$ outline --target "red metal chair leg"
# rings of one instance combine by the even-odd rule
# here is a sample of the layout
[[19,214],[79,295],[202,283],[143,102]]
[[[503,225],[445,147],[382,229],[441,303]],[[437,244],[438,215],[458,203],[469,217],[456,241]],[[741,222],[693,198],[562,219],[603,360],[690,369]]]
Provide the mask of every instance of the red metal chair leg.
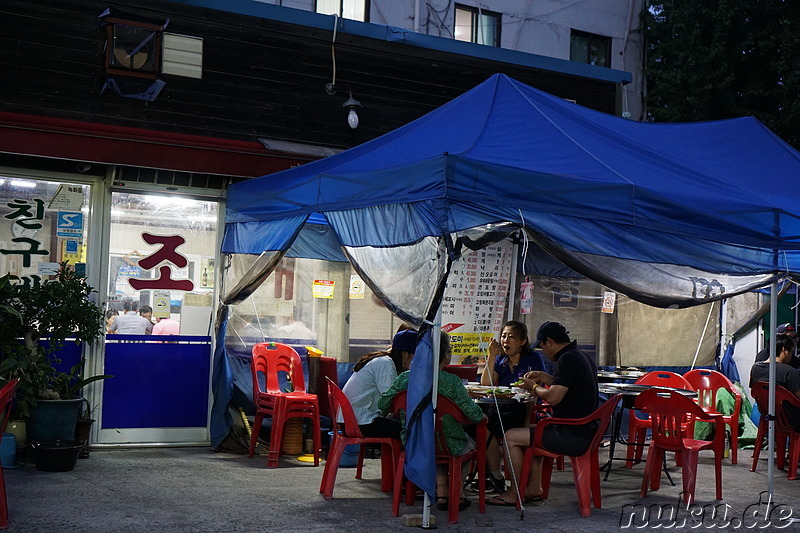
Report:
[[731,425],[731,437],[730,441],[731,451],[731,464],[738,464],[738,421],[734,421]]
[[403,474],[405,455],[404,450],[399,456],[396,465],[394,476],[393,504],[392,509],[392,516],[397,517],[399,514],[399,508],[402,489],[403,481]]
[[458,522],[459,509],[461,489],[461,472],[460,463],[456,458],[450,457],[448,463],[448,487],[449,491],[448,500],[448,522],[454,524]]
[[788,471],[788,479],[792,480],[797,479],[797,474],[798,464],[800,461],[800,433],[790,435],[790,444],[789,455],[790,455]]
[[[588,467],[590,469],[591,483],[591,492],[595,509],[601,509],[602,507],[600,481],[599,456],[598,448],[595,448],[588,459],[589,462]],[[586,461],[586,457],[580,460],[582,461]]]
[[572,457],[571,460],[573,471],[573,476],[577,491],[578,502],[580,513],[582,517],[589,517],[591,514],[590,502],[592,489],[592,482],[591,463],[587,461],[588,457],[584,456],[578,457]]
[[759,424],[753,455],[753,460],[752,465],[750,471],[756,471],[758,462],[762,448],[764,439],[766,433],[767,427],[764,421],[760,421]]
[[268,468],[274,468],[278,467],[283,441],[283,432],[286,421],[280,409],[276,409],[273,416],[273,423],[270,438],[267,465]]
[[394,470],[396,458],[396,453],[392,446],[387,444],[381,444],[381,474],[382,478],[381,489],[384,492],[388,492],[392,490],[394,485],[393,481],[395,474]]
[[320,489],[324,499],[328,500],[332,499],[333,492],[340,462],[345,446],[343,439],[335,439],[331,446],[326,462]]
[[355,478],[358,479],[362,479],[362,472],[363,462],[365,455],[366,448],[366,444],[361,444],[359,448],[359,453],[357,461],[357,466]]
[[694,494],[696,485],[696,481],[698,457],[697,454],[686,452],[683,458],[682,471],[682,482],[684,503],[687,505],[691,505],[694,500]]

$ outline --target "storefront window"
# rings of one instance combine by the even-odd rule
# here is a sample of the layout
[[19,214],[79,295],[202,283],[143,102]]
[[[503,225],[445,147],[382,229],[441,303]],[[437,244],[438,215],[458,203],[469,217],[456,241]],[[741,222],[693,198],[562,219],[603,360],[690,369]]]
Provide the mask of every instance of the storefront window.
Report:
[[60,262],[66,261],[73,265],[78,265],[79,272],[85,272],[85,264],[88,230],[90,186],[85,184],[65,183],[0,176],[0,260],[0,276],[9,273],[18,277],[21,283],[36,285],[56,273]]
[[372,351],[386,349],[400,321],[393,316],[358,276],[349,263],[297,258],[284,258],[264,283],[246,301],[231,307],[226,345],[232,353],[243,356],[248,355],[254,344],[265,340],[285,343],[302,349],[306,346],[313,346],[343,362],[354,361],[364,354]]
[[131,303],[140,310],[146,306],[152,309],[152,323],[167,319],[179,324],[180,335],[210,335],[215,277],[215,262],[217,215],[217,203],[178,197],[114,192],[112,196],[109,268],[109,283],[108,308],[122,313],[126,302]]

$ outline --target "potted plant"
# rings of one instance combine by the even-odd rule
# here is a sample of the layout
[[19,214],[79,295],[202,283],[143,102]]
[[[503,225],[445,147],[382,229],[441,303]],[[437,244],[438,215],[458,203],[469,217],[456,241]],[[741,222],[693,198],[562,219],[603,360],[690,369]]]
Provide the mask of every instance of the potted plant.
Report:
[[[74,339],[76,343],[91,343],[99,338],[103,331],[103,314],[98,306],[89,296],[94,292],[83,277],[76,274],[74,269],[63,261],[55,278],[36,284],[21,284],[16,276],[6,275],[0,281],[0,374],[5,379],[20,378],[17,393],[17,413],[28,420],[28,440],[73,439],[76,421],[84,400],[77,396],[84,385],[110,376],[104,375],[88,377],[83,376],[84,359],[67,370],[60,369],[61,361],[57,353],[66,345],[68,339]],[[56,403],[65,404],[71,411],[61,429],[51,418]]]

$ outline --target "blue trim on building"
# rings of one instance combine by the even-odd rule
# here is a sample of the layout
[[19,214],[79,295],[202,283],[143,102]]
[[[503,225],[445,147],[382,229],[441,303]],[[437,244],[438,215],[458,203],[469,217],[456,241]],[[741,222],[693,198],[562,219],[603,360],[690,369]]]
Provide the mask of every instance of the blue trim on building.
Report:
[[[342,33],[391,42],[399,42],[411,46],[549,71],[592,79],[628,85],[632,80],[632,76],[629,72],[512,50],[464,42],[451,39],[417,33],[407,29],[340,18],[337,33]],[[333,16],[319,14],[309,11],[263,3],[252,0],[169,0],[175,3],[222,11],[331,31],[333,27]]]

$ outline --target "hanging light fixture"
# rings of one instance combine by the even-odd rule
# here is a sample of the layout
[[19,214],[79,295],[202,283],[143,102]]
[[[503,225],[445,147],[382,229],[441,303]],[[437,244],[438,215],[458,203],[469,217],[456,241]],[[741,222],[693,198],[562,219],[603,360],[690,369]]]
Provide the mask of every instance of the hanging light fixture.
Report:
[[357,100],[353,98],[352,94],[352,90],[349,90],[349,98],[343,103],[342,107],[348,110],[348,114],[347,118],[348,124],[351,129],[357,129],[359,122],[359,118],[356,111],[356,108],[361,108],[362,104]]
[[[334,13],[334,24],[331,45],[332,67],[332,78],[330,82],[325,85],[325,90],[328,95],[332,96],[337,93],[336,76],[336,68],[335,47],[336,37],[338,26],[338,15]],[[352,89],[347,85],[349,93],[349,97],[341,106],[348,110],[347,120],[348,124],[351,129],[356,129],[359,124],[359,118],[355,108],[361,108],[362,104],[352,96]]]

